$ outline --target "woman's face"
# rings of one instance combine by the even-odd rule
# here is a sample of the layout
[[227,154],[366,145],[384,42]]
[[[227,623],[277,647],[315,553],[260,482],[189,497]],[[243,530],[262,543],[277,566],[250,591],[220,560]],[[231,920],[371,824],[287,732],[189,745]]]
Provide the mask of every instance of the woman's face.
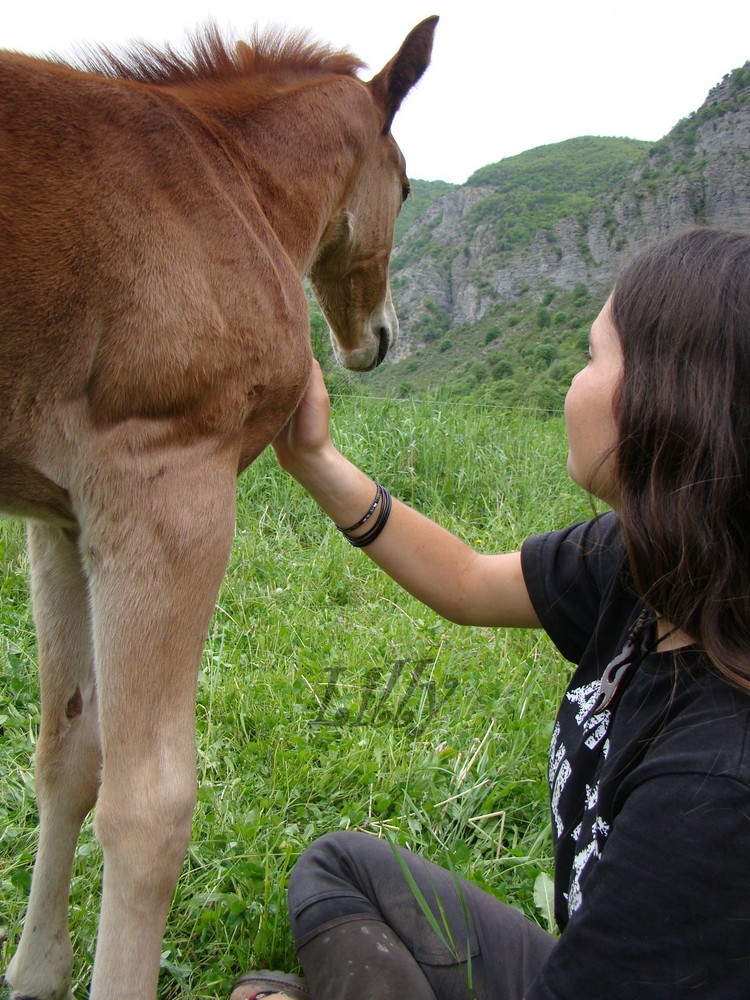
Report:
[[588,363],[573,379],[565,400],[565,415],[569,449],[567,464],[568,473],[574,481],[588,491],[611,505],[616,507],[617,495],[614,480],[614,463],[611,455],[601,464],[601,459],[616,444],[617,436],[613,405],[614,396],[622,373],[623,361],[619,338],[611,318],[611,299],[608,299],[590,330]]

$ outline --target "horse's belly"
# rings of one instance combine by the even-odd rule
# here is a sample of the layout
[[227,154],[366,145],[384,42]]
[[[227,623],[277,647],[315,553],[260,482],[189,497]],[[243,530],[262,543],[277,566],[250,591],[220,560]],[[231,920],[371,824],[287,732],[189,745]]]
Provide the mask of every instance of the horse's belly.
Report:
[[17,459],[6,453],[0,451],[0,511],[7,516],[38,519],[66,528],[73,528],[76,524],[76,520],[69,496],[65,489],[28,463]]

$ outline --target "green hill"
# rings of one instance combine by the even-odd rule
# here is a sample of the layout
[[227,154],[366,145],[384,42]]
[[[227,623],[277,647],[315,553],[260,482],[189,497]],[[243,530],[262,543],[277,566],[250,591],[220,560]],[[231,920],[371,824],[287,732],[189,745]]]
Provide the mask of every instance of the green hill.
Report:
[[479,169],[468,179],[467,186],[490,186],[493,192],[468,214],[465,223],[467,230],[487,222],[497,234],[499,251],[515,251],[530,244],[540,231],[548,230],[561,219],[569,217],[586,217],[597,207],[601,199],[621,192],[634,168],[647,162],[650,143],[630,139],[586,136],[536,148]]

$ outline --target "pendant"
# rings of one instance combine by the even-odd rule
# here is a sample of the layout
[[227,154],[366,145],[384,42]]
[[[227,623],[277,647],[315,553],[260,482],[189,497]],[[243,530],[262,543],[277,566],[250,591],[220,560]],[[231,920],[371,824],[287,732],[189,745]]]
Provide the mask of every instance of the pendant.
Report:
[[607,664],[601,679],[596,699],[588,715],[589,718],[611,707],[632,670],[640,663],[648,651],[644,646],[644,634],[648,626],[652,626],[655,620],[649,610],[644,610],[637,618],[620,653]]
[[588,717],[604,711],[610,707],[616,698],[624,681],[636,663],[636,655],[639,649],[633,638],[629,638],[622,650],[605,668],[600,684],[596,699]]

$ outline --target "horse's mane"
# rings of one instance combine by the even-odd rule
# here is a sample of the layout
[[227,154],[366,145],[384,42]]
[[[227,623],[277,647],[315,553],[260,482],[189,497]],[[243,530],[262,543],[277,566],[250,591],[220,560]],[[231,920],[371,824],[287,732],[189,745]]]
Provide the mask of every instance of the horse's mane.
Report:
[[188,39],[186,52],[179,51],[169,45],[162,48],[147,42],[136,42],[117,52],[105,47],[86,50],[75,64],[77,68],[108,77],[158,85],[230,80],[241,77],[282,75],[287,78],[303,79],[325,75],[343,75],[354,76],[365,64],[348,50],[335,50],[329,45],[312,40],[305,31],[288,32],[280,28],[271,28],[262,33],[256,28],[249,42],[225,38],[214,23],[210,23]]

